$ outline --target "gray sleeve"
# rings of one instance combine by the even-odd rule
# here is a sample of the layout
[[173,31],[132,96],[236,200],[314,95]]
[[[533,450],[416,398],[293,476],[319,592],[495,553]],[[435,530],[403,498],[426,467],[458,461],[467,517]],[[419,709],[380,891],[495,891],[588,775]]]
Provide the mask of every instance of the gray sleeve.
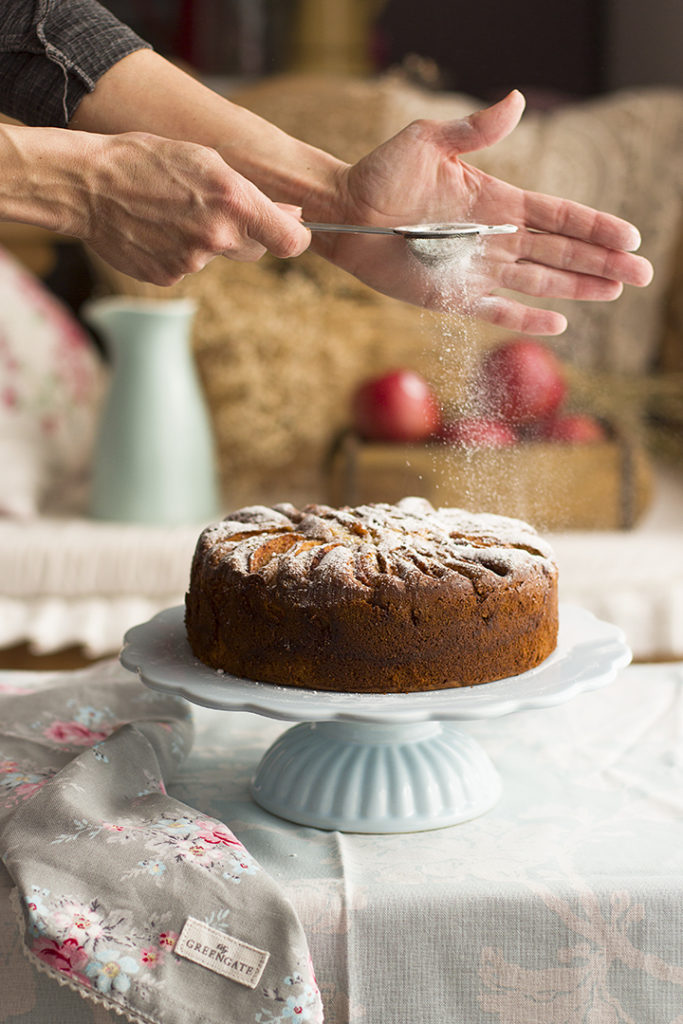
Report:
[[65,127],[85,94],[93,90],[100,76],[125,56],[149,45],[95,0],[0,0],[0,111],[29,125]]

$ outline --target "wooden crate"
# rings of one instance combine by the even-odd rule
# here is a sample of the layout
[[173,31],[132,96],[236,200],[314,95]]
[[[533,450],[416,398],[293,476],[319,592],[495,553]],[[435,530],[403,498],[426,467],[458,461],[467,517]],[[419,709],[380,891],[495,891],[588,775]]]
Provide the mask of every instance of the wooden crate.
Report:
[[436,443],[412,445],[365,443],[352,433],[344,433],[331,454],[329,466],[329,501],[335,505],[396,501],[408,495],[420,495],[436,506],[452,506],[522,518],[543,531],[627,529],[635,525],[651,502],[652,478],[648,457],[636,442],[623,438],[582,445],[535,442],[521,443],[509,448],[465,450]]

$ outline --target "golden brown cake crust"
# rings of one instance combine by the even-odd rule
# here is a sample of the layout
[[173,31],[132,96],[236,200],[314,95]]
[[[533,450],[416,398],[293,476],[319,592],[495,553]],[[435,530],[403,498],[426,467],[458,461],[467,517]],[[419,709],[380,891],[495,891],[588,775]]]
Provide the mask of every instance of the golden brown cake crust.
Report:
[[404,692],[480,684],[526,671],[543,661],[556,647],[558,626],[557,571],[550,546],[526,523],[505,517],[434,508],[423,499],[407,498],[395,505],[380,504],[338,509],[313,504],[300,509],[288,504],[246,507],[203,531],[196,545],[186,603],[186,628],[192,651],[204,664],[237,676],[288,686],[355,692]]

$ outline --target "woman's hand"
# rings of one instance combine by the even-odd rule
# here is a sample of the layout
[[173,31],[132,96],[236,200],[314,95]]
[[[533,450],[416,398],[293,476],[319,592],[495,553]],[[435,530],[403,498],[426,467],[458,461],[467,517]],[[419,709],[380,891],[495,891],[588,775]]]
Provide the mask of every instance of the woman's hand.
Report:
[[518,226],[518,233],[462,242],[463,259],[427,265],[418,260],[401,237],[320,234],[314,241],[315,250],[384,294],[430,308],[459,310],[502,327],[531,334],[554,335],[566,329],[566,319],[558,313],[532,307],[498,293],[501,288],[533,296],[605,301],[617,298],[625,284],[644,286],[652,279],[650,262],[632,253],[641,242],[636,228],[619,218],[564,199],[525,191],[488,175],[460,159],[464,153],[472,153],[499,142],[515,128],[524,109],[524,98],[516,90],[496,105],[460,120],[450,122],[416,121],[339,175],[339,189],[328,211],[316,206],[315,220],[396,226],[416,223],[473,221],[486,224],[511,223]]
[[79,171],[82,201],[78,206],[82,222],[74,231],[102,258],[117,269],[133,277],[159,285],[171,285],[189,273],[199,271],[218,254],[239,261],[257,261],[267,249],[277,257],[294,257],[308,247],[310,235],[300,222],[301,208],[272,202],[257,187],[230,167],[213,148],[135,132],[118,135],[78,135],[84,143],[84,158]]

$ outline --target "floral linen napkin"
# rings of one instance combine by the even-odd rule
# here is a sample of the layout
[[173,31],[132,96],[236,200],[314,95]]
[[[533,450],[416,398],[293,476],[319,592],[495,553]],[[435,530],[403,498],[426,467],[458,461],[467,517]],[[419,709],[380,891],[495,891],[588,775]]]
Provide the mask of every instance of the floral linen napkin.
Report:
[[322,1009],[305,938],[293,907],[226,826],[167,796],[165,784],[190,748],[193,730],[187,704],[175,698],[152,693],[113,662],[79,672],[0,675],[0,855],[14,883],[26,954],[56,981],[140,1024],[273,1024],[277,1021],[322,1022]]

